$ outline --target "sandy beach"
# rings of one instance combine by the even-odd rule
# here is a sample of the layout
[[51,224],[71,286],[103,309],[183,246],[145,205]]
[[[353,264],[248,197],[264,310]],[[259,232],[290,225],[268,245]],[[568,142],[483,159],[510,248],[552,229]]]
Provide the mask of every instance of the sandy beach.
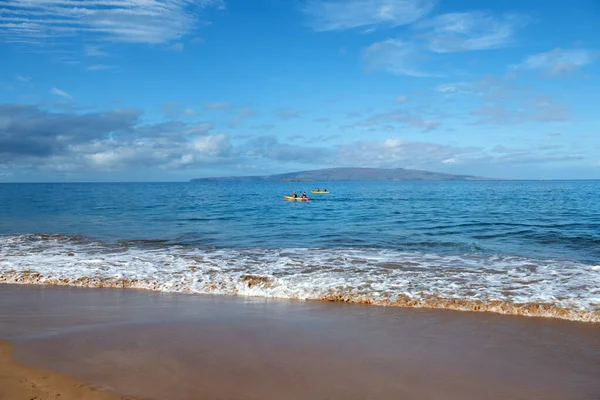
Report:
[[[16,360],[29,366],[49,370],[129,396],[157,399],[364,399],[369,398],[438,399],[596,399],[600,393],[600,326],[594,324],[466,312],[391,308],[315,302],[286,301],[238,297],[170,294],[128,290],[2,285],[0,289],[1,310],[0,336],[14,343]],[[57,375],[28,367],[15,367],[11,364],[2,371],[9,371],[10,390],[22,396],[29,394],[23,382],[37,382],[45,376],[51,376],[50,383],[87,392],[72,392],[81,399],[115,398]],[[36,393],[30,397],[3,397],[7,399],[34,398],[51,399]]]
[[80,399],[93,400],[132,400],[132,397],[124,397],[109,393],[89,384],[86,384],[56,373],[23,365],[14,361],[12,356],[13,348],[11,344],[0,340],[0,400],[76,400]]

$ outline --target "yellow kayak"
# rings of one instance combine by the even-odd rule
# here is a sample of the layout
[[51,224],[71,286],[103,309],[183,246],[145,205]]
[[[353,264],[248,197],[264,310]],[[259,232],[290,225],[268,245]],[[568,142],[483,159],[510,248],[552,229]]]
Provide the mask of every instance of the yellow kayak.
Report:
[[284,196],[285,199],[289,201],[308,201],[311,199],[307,197],[306,198],[298,197],[294,198],[293,196]]
[[311,193],[314,194],[328,194],[331,192],[327,191],[323,191],[311,190]]

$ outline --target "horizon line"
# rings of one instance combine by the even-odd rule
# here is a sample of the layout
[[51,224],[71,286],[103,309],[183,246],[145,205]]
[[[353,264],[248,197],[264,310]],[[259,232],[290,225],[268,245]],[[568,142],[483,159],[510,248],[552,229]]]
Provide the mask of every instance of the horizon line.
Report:
[[[284,181],[266,181],[262,182],[258,181],[234,182],[219,182],[222,183],[300,183],[323,182],[478,182],[501,181],[519,182],[534,181],[600,181],[600,178],[551,178],[543,179],[531,178],[527,179],[513,178],[487,178],[482,180],[453,180],[431,179],[414,179],[392,180],[319,180],[302,182]],[[219,177],[193,178],[189,180],[173,181],[30,181],[0,182],[0,184],[97,184],[104,183],[108,184],[123,183],[216,183],[214,182],[203,182],[193,181],[193,179],[216,179],[229,178],[227,177]]]

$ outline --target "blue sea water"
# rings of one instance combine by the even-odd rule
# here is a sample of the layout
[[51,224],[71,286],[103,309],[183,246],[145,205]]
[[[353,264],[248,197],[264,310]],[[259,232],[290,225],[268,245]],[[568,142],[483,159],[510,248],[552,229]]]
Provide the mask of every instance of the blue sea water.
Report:
[[[412,181],[404,182],[379,182],[149,183],[0,184],[0,273],[13,273],[36,271],[47,277],[118,277],[156,283],[160,290],[174,290],[307,298],[319,298],[335,292],[378,300],[386,296],[435,296],[528,303],[535,302],[597,312],[600,304],[600,181]],[[306,202],[288,202],[282,197],[294,191],[306,191],[313,200]],[[168,268],[196,262],[195,269],[177,274]],[[310,195],[310,189],[326,186],[330,195]],[[247,284],[249,274],[267,279],[260,284]],[[135,265],[142,253],[149,265]],[[219,282],[218,288],[211,291],[207,282]],[[220,271],[202,270],[212,266]]]
[[[480,182],[476,181],[452,182],[410,181],[405,182],[251,183],[111,183],[89,184],[0,184],[0,234],[49,233],[86,236],[109,241],[132,240],[164,240],[168,242],[198,246],[233,247],[374,247],[406,251],[424,251],[444,254],[461,253],[487,253],[570,258],[584,262],[600,263],[600,181],[533,182],[529,181]],[[286,202],[282,196],[295,191],[306,190],[313,202]],[[309,189],[328,185],[330,195],[312,195]]]

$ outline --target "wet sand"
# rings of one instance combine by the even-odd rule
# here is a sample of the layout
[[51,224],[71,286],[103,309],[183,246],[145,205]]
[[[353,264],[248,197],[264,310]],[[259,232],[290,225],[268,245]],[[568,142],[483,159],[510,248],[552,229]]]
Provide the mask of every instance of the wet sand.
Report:
[[253,298],[170,294],[130,290],[0,285],[0,336],[15,343],[15,359],[29,365],[54,370],[126,395],[163,399],[427,399],[600,399],[600,325],[545,319],[465,312],[376,307],[329,303],[273,300]]
[[14,361],[12,355],[13,349],[11,344],[0,340],[0,400],[77,400],[81,399],[94,400],[126,400],[131,398],[114,395],[88,384],[82,383],[56,373],[48,371],[25,366]]

